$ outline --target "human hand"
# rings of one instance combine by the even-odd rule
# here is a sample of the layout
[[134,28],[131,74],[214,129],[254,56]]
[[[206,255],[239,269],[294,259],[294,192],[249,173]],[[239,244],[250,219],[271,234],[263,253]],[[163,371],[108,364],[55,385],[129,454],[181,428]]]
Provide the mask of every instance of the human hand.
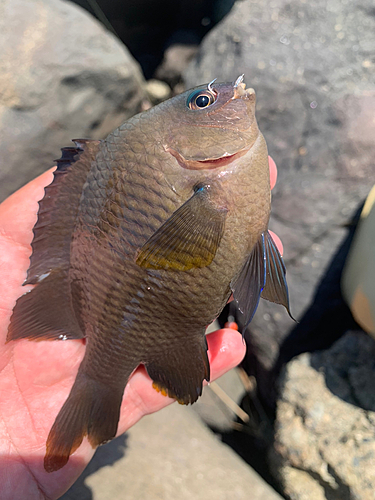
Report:
[[[7,329],[12,311],[18,297],[29,290],[31,286],[22,287],[28,267],[31,250],[32,230],[37,218],[38,202],[44,195],[44,188],[53,180],[51,169],[19,190],[0,205],[0,428],[0,496],[2,500],[25,498],[29,500],[44,498],[57,499],[74,483],[95,453],[86,439],[62,469],[52,474],[45,473],[43,462],[47,436],[57,414],[67,397],[84,354],[84,341],[78,340],[59,342],[18,340],[5,344]],[[173,402],[155,391],[144,367],[140,366],[132,376],[125,389],[118,429],[118,434],[123,433],[145,415],[157,411]],[[216,379],[238,364],[245,354],[245,346],[238,333],[230,329],[222,329],[207,336],[212,379]],[[270,158],[270,175],[272,188],[276,181],[276,166]]]

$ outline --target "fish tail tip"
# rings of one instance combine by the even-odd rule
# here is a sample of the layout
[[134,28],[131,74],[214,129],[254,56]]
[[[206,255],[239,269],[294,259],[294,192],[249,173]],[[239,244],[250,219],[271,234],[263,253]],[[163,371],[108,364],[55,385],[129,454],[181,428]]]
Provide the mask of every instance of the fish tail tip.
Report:
[[84,433],[76,435],[74,441],[67,439],[67,435],[62,431],[61,426],[57,428],[56,423],[51,430],[46,442],[46,453],[44,459],[44,469],[49,473],[57,471],[65,466],[68,462],[70,457],[81,444],[84,436]]
[[44,468],[47,473],[51,473],[57,471],[62,468],[66,465],[69,459],[69,455],[59,455],[47,452],[44,458]]

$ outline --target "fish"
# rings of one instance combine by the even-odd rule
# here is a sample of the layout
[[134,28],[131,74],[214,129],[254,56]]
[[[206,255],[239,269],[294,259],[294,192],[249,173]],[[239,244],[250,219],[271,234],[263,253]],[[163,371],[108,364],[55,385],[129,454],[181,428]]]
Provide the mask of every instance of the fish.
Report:
[[21,296],[14,306],[6,342],[24,339],[35,341],[85,339],[85,353],[69,395],[58,414],[47,438],[44,468],[49,473],[63,468],[86,435],[93,448],[115,438],[124,390],[131,375],[140,364],[144,365],[156,389],[184,404],[193,404],[202,393],[203,382],[211,380],[205,333],[206,327],[218,316],[232,294],[243,316],[245,325],[249,323],[261,297],[289,308],[285,266],[268,228],[271,198],[267,147],[255,117],[255,90],[246,87],[242,75],[231,83],[210,83],[191,89],[129,119],[103,140],[75,139],[73,147],[64,147],[52,180],[39,204],[38,219],[33,229],[32,252],[25,285],[34,285],[31,291]]

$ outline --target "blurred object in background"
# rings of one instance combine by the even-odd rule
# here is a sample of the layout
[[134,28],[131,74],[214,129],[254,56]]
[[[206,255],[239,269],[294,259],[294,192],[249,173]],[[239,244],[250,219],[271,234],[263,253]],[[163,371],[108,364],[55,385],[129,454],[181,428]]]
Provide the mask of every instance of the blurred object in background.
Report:
[[369,195],[362,210],[359,224],[356,231],[354,239],[343,274],[342,286],[345,299],[350,307],[354,317],[364,330],[371,334],[375,338],[375,185]]
[[112,29],[127,47],[140,64],[146,78],[149,79],[156,76],[155,71],[162,61],[166,49],[173,45],[183,45],[191,50],[197,47],[204,36],[214,26],[229,12],[235,0],[97,0],[73,0],[78,4],[102,21],[107,28]]
[[71,140],[80,137],[96,139],[102,138],[141,109],[146,97],[143,77],[139,66],[119,40],[86,12],[72,3],[55,0],[2,0],[0,9],[0,201],[29,180],[52,166],[54,158],[60,158],[60,147],[72,145]]

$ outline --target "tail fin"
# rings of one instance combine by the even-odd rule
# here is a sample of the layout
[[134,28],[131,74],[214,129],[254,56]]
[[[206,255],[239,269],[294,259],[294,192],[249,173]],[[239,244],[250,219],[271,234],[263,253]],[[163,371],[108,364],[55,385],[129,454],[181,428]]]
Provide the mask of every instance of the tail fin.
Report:
[[47,472],[57,471],[67,463],[71,454],[79,447],[83,439],[87,435],[91,446],[96,447],[114,438],[117,430],[124,387],[110,387],[87,376],[83,372],[79,372],[68,398],[61,409],[50,431],[47,441],[47,448],[44,460],[44,467]]

